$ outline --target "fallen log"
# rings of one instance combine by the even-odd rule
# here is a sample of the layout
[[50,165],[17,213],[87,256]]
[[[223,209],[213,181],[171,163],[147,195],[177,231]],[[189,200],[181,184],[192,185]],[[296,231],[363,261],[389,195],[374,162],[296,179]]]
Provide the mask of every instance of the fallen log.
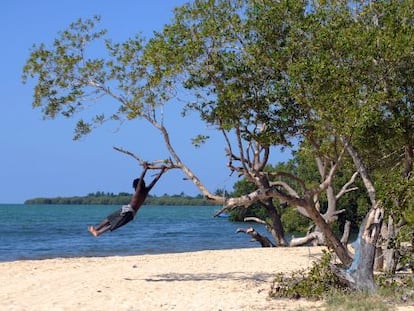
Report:
[[236,233],[238,233],[242,232],[250,235],[254,240],[259,242],[260,243],[262,247],[275,247],[275,246],[267,237],[263,236],[257,232],[254,228],[250,227],[246,229],[242,228],[238,228],[236,231]]

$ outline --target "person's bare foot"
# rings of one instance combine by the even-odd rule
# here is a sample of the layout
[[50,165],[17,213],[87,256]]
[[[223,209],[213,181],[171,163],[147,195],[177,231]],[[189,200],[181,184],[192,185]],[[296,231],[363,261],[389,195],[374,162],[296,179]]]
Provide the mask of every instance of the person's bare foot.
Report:
[[88,227],[88,231],[93,235],[96,237],[98,236],[98,233],[93,226],[89,226],[91,227]]

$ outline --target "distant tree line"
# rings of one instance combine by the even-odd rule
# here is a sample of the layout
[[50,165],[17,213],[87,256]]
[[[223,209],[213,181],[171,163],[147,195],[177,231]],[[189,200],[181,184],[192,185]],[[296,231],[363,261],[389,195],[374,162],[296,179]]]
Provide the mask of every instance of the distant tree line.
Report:
[[[131,199],[132,194],[121,192],[117,194],[106,192],[98,191],[94,193],[90,193],[85,196],[62,197],[48,198],[35,198],[26,200],[23,204],[69,204],[92,205],[123,205],[128,204]],[[144,205],[185,205],[183,206],[194,205],[200,206],[209,205],[217,205],[217,204],[204,198],[202,195],[192,196],[182,194],[171,195],[165,194],[161,196],[149,195]]]

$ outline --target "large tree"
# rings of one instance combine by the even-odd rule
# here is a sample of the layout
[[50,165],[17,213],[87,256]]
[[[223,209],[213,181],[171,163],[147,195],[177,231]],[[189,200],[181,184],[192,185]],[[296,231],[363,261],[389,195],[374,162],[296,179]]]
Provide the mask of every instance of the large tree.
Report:
[[[372,207],[361,227],[360,234],[359,262],[355,260],[347,276],[348,281],[358,283],[365,287],[372,287],[372,264],[384,212],[379,198],[386,200],[389,196],[377,193],[383,177],[389,176],[389,170],[398,167],[403,168],[405,179],[412,168],[412,124],[411,77],[408,73],[413,69],[408,59],[412,53],[413,33],[412,15],[414,2],[377,1],[354,4],[338,1],[319,5],[305,22],[298,24],[291,45],[293,49],[299,51],[298,46],[303,48],[296,58],[292,60],[289,75],[293,82],[292,94],[296,94],[294,99],[312,108],[318,117],[316,127],[323,128],[342,141],[362,179],[370,199]],[[389,193],[399,185],[398,178],[387,184]],[[393,208],[386,211],[394,215],[399,204],[387,204]],[[405,150],[405,161],[398,161],[400,150]],[[399,221],[401,225],[406,221]]]
[[[297,201],[298,195],[288,184],[271,182],[269,175],[264,169],[268,161],[272,146],[291,147],[292,139],[300,140],[313,131],[308,125],[309,111],[308,107],[298,106],[289,93],[290,79],[287,75],[287,63],[293,56],[292,52],[285,49],[288,43],[291,25],[304,18],[305,4],[298,1],[292,5],[286,2],[277,3],[271,2],[258,3],[247,1],[219,1],[214,3],[207,1],[198,1],[192,5],[187,5],[177,10],[175,21],[150,41],[145,54],[151,59],[154,79],[157,83],[179,78],[183,80],[183,85],[194,92],[194,101],[190,103],[189,108],[199,111],[204,120],[218,127],[226,138],[230,170],[243,176],[261,191],[279,186],[287,190],[278,194],[279,201],[289,201],[307,216],[311,214],[318,215],[316,221],[327,230],[328,226],[319,213],[317,204],[317,196],[328,188],[338,165],[332,164],[330,170],[321,168],[326,165],[319,161],[322,174],[321,183],[309,189],[301,188],[301,195],[308,197],[306,205],[310,207],[311,212],[307,212]],[[239,205],[251,206],[253,200],[265,207],[271,220],[272,233],[279,245],[286,245],[283,227],[272,196],[252,198],[244,197],[229,201],[225,208],[230,208]],[[349,260],[345,250],[331,231],[327,232],[331,244],[340,249],[341,256],[345,261]],[[228,136],[231,131],[236,138],[233,146]],[[336,158],[343,156],[337,152],[329,161],[334,164]],[[297,177],[291,176],[290,181],[297,182]],[[159,62],[165,59],[169,62]]]

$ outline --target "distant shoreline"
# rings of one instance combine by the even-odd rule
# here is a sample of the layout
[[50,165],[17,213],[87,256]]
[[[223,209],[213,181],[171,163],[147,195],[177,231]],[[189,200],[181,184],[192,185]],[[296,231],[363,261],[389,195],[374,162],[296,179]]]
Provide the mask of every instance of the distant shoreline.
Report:
[[[92,193],[85,196],[60,197],[50,198],[44,198],[42,197],[25,200],[23,204],[29,205],[38,204],[52,204],[75,205],[121,205],[128,204],[133,194],[123,193],[115,194],[111,193],[95,192],[97,193]],[[194,196],[189,196],[184,194],[176,195],[168,195],[166,194],[162,196],[154,196],[150,195],[145,201],[145,205],[152,205],[195,206],[216,206],[216,203],[206,199],[202,195]]]

